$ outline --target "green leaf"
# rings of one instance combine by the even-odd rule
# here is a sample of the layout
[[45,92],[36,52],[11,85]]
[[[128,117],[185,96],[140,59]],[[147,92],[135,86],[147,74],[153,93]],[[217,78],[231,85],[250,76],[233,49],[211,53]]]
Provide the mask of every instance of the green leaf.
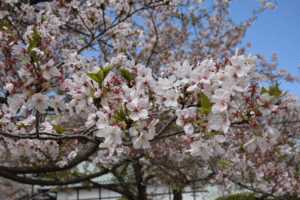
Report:
[[67,127],[60,127],[60,125],[52,125],[58,134],[62,134],[65,130]]
[[87,77],[88,76],[93,80],[99,83],[101,79],[100,78],[98,74],[96,73],[87,73]]
[[88,73],[87,76],[89,76],[92,80],[96,81],[99,85],[100,86],[102,86],[102,83],[104,79],[103,77],[104,75],[103,76],[103,72],[104,71],[100,70],[96,73]]
[[34,37],[33,36],[34,41],[39,41],[40,39],[40,37],[35,27],[33,27]]
[[219,163],[220,163],[220,167],[223,168],[228,169],[226,168],[231,168],[232,166],[232,162],[228,161],[230,162],[224,160],[220,160]]
[[279,86],[280,84],[277,83],[277,80],[275,86],[271,86],[268,93],[269,93],[270,96],[273,96],[279,98],[281,95],[281,91],[280,93]]
[[131,74],[128,70],[124,69],[119,69],[121,73],[121,75],[126,81],[127,79],[128,84],[129,83],[133,80],[135,79],[133,78],[132,78]]
[[100,67],[101,69],[96,73],[87,73],[87,74],[92,80],[96,81],[99,85],[100,86],[102,86],[102,84],[104,80],[110,71],[113,67],[114,66],[107,67],[103,69],[101,65]]
[[271,86],[269,89],[269,91],[267,90],[263,87],[262,88],[260,95],[261,93],[261,95],[265,93],[267,93],[271,96],[273,96],[277,98],[280,98],[286,95],[287,93],[286,91],[283,95],[282,92],[282,90],[281,92],[279,88],[280,84],[280,82],[278,85],[277,80],[275,86]]
[[279,162],[280,161],[286,158],[288,156],[286,155],[282,155],[278,157]]
[[122,121],[126,121],[127,119],[126,115],[123,109],[123,106],[121,105],[120,109],[117,115],[116,116],[112,116],[115,120],[121,122]]
[[241,144],[239,149],[242,151],[244,151],[244,146]]
[[200,111],[201,114],[203,114],[207,115],[211,112],[212,104],[207,96],[201,91],[200,90],[200,95],[198,99],[198,104],[200,104],[200,106],[202,109]]
[[102,85],[102,81],[103,82],[105,78],[103,70],[99,70],[97,73],[98,76],[100,81],[101,81],[100,85]]
[[27,37],[29,42],[28,53],[33,56],[34,56],[35,52],[31,50],[34,49],[32,48],[38,47],[41,43],[40,37],[35,27],[33,27],[33,30],[34,34],[33,39],[28,36]]
[[81,37],[81,38],[78,39],[80,40],[84,40],[82,41],[87,42],[87,39],[85,37]]
[[113,67],[114,66],[110,66],[105,68],[104,67],[103,71],[104,77],[103,75],[103,80],[104,80]]
[[20,128],[25,128],[26,130],[27,126],[25,124],[21,123],[20,125],[16,125]]
[[295,171],[299,171],[300,167],[300,163],[297,163],[295,169],[297,170]]
[[47,20],[47,16],[45,19],[44,16],[42,16],[41,22],[43,25],[43,22]]
[[29,50],[31,50],[39,45],[40,41],[36,41],[32,40],[29,36],[27,36],[29,43],[28,51]]
[[261,95],[268,92],[266,89],[267,88],[262,87],[262,89],[260,93],[260,95]]

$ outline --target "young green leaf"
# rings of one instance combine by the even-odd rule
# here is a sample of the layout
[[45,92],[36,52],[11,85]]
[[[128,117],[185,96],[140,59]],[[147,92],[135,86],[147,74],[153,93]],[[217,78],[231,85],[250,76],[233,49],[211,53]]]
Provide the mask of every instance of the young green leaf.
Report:
[[45,19],[44,16],[42,16],[41,22],[43,25],[43,22],[47,20],[47,16]]
[[101,69],[96,73],[89,73],[87,74],[91,79],[95,81],[96,81],[101,87],[104,80],[108,74],[110,70],[111,70],[113,66],[109,67],[103,69],[101,65],[100,67]]
[[269,93],[270,96],[273,96],[279,98],[281,95],[281,91],[280,93],[279,87],[280,83],[279,85],[276,80],[276,85],[275,86],[271,86],[268,93]]
[[281,90],[279,89],[280,83],[278,85],[277,80],[275,86],[271,86],[269,89],[269,91],[268,91],[263,87],[260,94],[263,95],[261,94],[267,93],[271,96],[273,96],[277,98],[280,98],[286,95],[287,93],[286,91],[283,95]]
[[67,127],[62,127],[59,125],[52,125],[58,134],[62,134],[65,130]]
[[268,92],[266,89],[267,88],[262,87],[260,94],[261,95]]
[[200,95],[198,99],[198,104],[200,104],[200,106],[202,109],[200,111],[201,115],[202,114],[208,115],[211,111],[212,107],[212,104],[207,96],[201,91],[200,90]]
[[88,76],[93,80],[99,83],[101,79],[100,78],[98,74],[96,73],[87,73],[87,77]]
[[130,72],[128,70],[124,69],[119,69],[120,73],[121,71],[121,76],[126,80],[127,80],[128,83],[130,83],[133,79]]
[[123,109],[123,106],[121,106],[119,111],[117,115],[116,116],[112,116],[113,118],[120,122],[122,121],[126,121],[127,120],[126,115]]
[[25,124],[21,123],[20,125],[16,125],[20,128],[25,128],[26,130],[27,126]]
[[27,36],[29,44],[28,51],[29,54],[33,56],[35,53],[36,52],[32,51],[32,49],[39,46],[41,42],[40,37],[35,27],[33,27],[33,30],[34,34],[33,39],[28,36]]
[[102,85],[102,81],[103,82],[105,78],[103,70],[99,70],[97,73],[98,76],[101,83],[99,84]]
[[111,66],[107,67],[103,69],[103,75],[104,73],[103,77],[103,81],[104,80],[113,67],[114,66]]
[[40,36],[37,31],[35,27],[33,27],[34,37],[33,36],[34,41],[40,41]]

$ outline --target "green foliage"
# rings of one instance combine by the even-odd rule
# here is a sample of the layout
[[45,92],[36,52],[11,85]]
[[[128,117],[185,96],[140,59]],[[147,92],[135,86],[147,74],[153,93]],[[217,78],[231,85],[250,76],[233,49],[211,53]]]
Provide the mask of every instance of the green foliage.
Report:
[[21,125],[16,125],[20,128],[22,128],[26,129],[27,127],[25,124],[21,123],[19,124]]
[[81,40],[85,42],[87,42],[87,41],[86,37],[80,37],[79,40]]
[[280,82],[278,85],[277,80],[275,86],[271,86],[269,89],[269,91],[265,88],[263,86],[260,94],[261,95],[265,93],[267,93],[271,96],[273,96],[277,98],[280,98],[286,95],[287,93],[286,91],[283,95],[279,88]]
[[104,80],[113,67],[114,66],[107,67],[103,69],[100,65],[101,69],[96,73],[89,73],[87,74],[90,78],[98,83],[100,87],[101,87]]
[[263,93],[268,93],[268,89],[267,91],[266,88],[262,87],[262,89],[260,95],[265,94]]
[[43,22],[47,20],[47,16],[45,19],[44,16],[42,16],[41,22],[43,25]]
[[212,104],[207,96],[201,91],[200,90],[200,95],[197,100],[198,100],[198,103],[202,109],[200,111],[201,115],[202,114],[208,115],[211,112]]
[[113,67],[114,66],[111,66],[107,67],[103,69],[104,77],[105,78],[111,70]]
[[65,130],[67,127],[62,127],[59,125],[52,125],[58,134],[62,134]]
[[129,83],[133,80],[135,79],[131,76],[131,74],[128,70],[124,69],[119,69],[120,73],[121,71],[121,75],[126,81],[127,79],[128,84]]
[[286,158],[288,156],[286,155],[282,155],[278,157],[278,161],[279,159],[280,161]]
[[117,115],[115,116],[113,116],[111,117],[120,122],[122,121],[126,121],[127,120],[126,115],[123,109],[123,106],[121,105],[120,109]]
[[[214,200],[255,200],[257,199],[254,195],[253,193],[241,193],[237,194],[230,195],[219,197],[216,199]],[[300,200],[300,197],[297,197],[297,195],[291,195],[287,197],[286,196],[286,200]],[[269,197],[271,198],[264,198],[264,200],[274,200],[276,199]]]
[[300,200],[300,196],[299,198],[295,193],[294,195],[292,195],[288,197],[287,196],[287,200]]
[[232,166],[232,162],[229,162],[224,160],[220,160],[219,163],[220,163],[220,167],[224,169],[231,168]]
[[35,54],[35,52],[31,50],[36,47],[38,47],[41,43],[41,39],[35,27],[33,27],[33,29],[34,35],[32,40],[29,36],[27,36],[29,43],[28,51],[31,56],[34,56]]
[[240,194],[226,195],[228,196],[219,197],[215,200],[256,200],[256,198],[253,193],[238,193]]

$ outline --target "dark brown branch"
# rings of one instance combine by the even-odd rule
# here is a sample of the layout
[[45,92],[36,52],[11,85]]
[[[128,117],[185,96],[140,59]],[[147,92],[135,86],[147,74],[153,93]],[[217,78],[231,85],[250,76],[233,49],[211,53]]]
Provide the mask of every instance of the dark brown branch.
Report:
[[[0,166],[0,170],[5,171],[13,175],[14,174],[18,174],[37,173],[35,172],[44,173],[50,172],[63,171],[69,169],[70,169],[75,166],[84,161],[88,158],[94,153],[96,152],[101,142],[99,141],[90,148],[89,150],[82,154],[78,156],[68,164],[68,165],[61,168],[57,166],[49,165],[44,166],[28,167],[8,167]],[[0,175],[1,177],[1,173]]]
[[29,4],[31,5],[35,5],[39,3],[52,1],[50,0],[29,0]]
[[[54,166],[49,166],[29,167],[30,168],[22,167],[18,167],[18,172],[17,172],[16,168],[0,167],[0,176],[4,177],[17,182],[25,184],[38,185],[56,185],[56,186],[73,184],[91,180],[92,179],[108,173],[117,168],[129,162],[134,162],[144,156],[144,154],[140,154],[140,155],[134,158],[125,159],[114,165],[111,170],[102,168],[102,170],[103,171],[92,174],[77,178],[66,180],[40,180],[23,176],[23,177],[14,174],[36,173],[38,172],[41,173],[60,171],[70,169],[70,163],[68,166],[61,168]],[[78,164],[83,161],[86,157],[87,154],[79,156],[84,158],[78,163],[76,164]],[[49,168],[46,171],[45,168]],[[96,150],[99,147],[97,146]],[[74,162],[75,158],[72,162]]]
[[284,200],[287,199],[282,197],[276,196],[275,196],[272,194],[266,193],[256,189],[250,187],[237,181],[232,178],[228,176],[226,176],[229,180],[238,185],[241,187],[245,188],[252,191],[256,193],[260,193],[264,195],[273,197]]
[[166,138],[178,135],[186,133],[183,131],[178,131],[167,135],[165,135],[161,136],[154,139],[154,140]]
[[173,123],[177,120],[177,116],[174,116],[168,123],[163,129],[162,127],[162,129],[157,135],[157,137],[161,136]]
[[141,165],[138,161],[137,163],[133,163],[133,167],[135,176],[136,185],[138,193],[138,199],[145,199],[147,198],[146,187],[143,183],[143,178],[142,167],[142,163]]
[[0,103],[7,104],[7,97],[0,97]]
[[[126,186],[127,188],[126,183],[123,177],[119,175],[119,172],[118,174],[117,169],[113,169],[112,171],[113,175],[117,178],[118,181],[121,186],[121,187],[125,187],[126,189]],[[125,168],[127,169],[126,165]]]
[[100,184],[96,182],[90,180],[89,182],[93,184],[94,186],[110,190],[118,193],[123,195],[124,196],[129,200],[136,199],[134,196],[134,194],[128,190],[128,187],[125,188],[127,189],[121,189],[117,187],[119,185],[108,185]]
[[153,13],[151,13],[151,20],[153,24],[154,29],[156,37],[155,42],[151,50],[150,55],[147,61],[146,66],[147,67],[150,63],[150,61],[153,55],[158,42],[158,33],[157,28],[155,22],[153,18]]
[[63,185],[73,184],[82,182],[87,181],[96,177],[109,173],[109,170],[107,169],[103,170],[103,171],[89,175],[82,177],[72,179],[68,180],[41,180],[24,177],[22,177],[9,173],[10,172],[0,170],[0,176],[4,177],[17,182],[25,184],[29,184],[36,185],[34,184],[43,185],[54,185],[58,186]]

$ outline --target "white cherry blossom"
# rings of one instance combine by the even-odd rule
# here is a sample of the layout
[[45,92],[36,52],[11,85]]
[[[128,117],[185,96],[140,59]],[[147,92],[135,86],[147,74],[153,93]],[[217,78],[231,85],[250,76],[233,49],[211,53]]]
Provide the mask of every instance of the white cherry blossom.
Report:
[[272,111],[276,110],[279,107],[275,105],[277,101],[275,97],[271,96],[267,93],[265,93],[261,95],[259,101],[258,99],[258,104],[262,106],[259,107],[259,109],[262,113],[263,116],[269,115],[271,112]]
[[125,106],[131,111],[130,118],[135,121],[139,120],[140,119],[146,119],[148,116],[148,111],[146,110],[149,104],[148,99],[144,98],[140,99],[138,98],[136,98],[134,99]]
[[55,99],[54,101],[54,99],[50,99],[49,101],[50,105],[55,111],[56,114],[59,115],[58,108],[62,111],[66,110],[67,107],[66,106],[63,102],[60,102],[66,97],[63,95],[57,95]]
[[26,105],[28,107],[36,109],[41,113],[45,112],[44,111],[48,106],[48,102],[44,101],[49,99],[49,97],[45,95],[40,94],[42,93],[36,93],[38,94],[34,94],[28,101]]
[[41,65],[41,69],[43,69],[43,77],[48,80],[50,80],[52,76],[59,76],[61,75],[57,68],[54,66],[54,62],[52,59],[48,61],[47,64],[43,65]]

